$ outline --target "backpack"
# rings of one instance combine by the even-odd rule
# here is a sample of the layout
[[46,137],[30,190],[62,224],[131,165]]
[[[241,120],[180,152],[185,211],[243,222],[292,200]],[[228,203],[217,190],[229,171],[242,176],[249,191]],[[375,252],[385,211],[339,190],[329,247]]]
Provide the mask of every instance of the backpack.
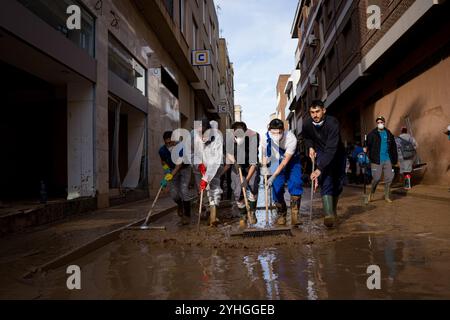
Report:
[[411,159],[415,157],[416,151],[414,146],[410,141],[403,139],[399,137],[400,143],[400,148],[402,155],[404,159]]
[[357,155],[357,162],[360,166],[361,167],[368,167],[370,163],[369,159],[366,153],[362,152]]

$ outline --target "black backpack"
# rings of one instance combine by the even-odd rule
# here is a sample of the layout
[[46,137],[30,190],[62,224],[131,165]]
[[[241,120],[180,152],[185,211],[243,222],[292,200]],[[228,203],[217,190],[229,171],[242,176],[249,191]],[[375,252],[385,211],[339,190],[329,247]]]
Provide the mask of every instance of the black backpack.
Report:
[[403,158],[407,160],[410,159],[414,158],[416,151],[414,145],[410,141],[403,139],[399,137],[400,143],[400,148]]

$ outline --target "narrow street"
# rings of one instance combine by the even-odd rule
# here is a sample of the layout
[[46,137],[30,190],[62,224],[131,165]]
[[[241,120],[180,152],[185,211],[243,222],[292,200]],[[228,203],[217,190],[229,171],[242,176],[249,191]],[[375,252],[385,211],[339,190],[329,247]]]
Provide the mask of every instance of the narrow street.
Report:
[[[325,299],[359,299],[450,298],[450,279],[447,275],[450,261],[450,222],[446,217],[450,208],[449,202],[397,196],[393,205],[380,200],[364,206],[360,189],[348,187],[339,206],[340,225],[334,230],[328,231],[322,225],[319,194],[314,201],[314,215],[311,242],[308,234],[309,204],[307,191],[302,202],[302,228],[293,231],[294,236],[274,236],[259,238],[231,237],[229,231],[237,228],[237,222],[222,225],[216,230],[210,230],[203,221],[199,236],[196,232],[196,216],[192,217],[191,225],[187,227],[177,226],[178,218],[174,212],[158,220],[154,225],[165,225],[168,231],[124,231],[120,239],[69,263],[81,267],[81,290],[68,290],[66,284],[67,278],[66,267],[35,275],[32,279],[12,281],[0,291],[1,298],[64,299]],[[369,265],[379,265],[381,272],[381,290],[369,290],[365,284],[369,276],[366,272]],[[258,210],[258,226],[264,226],[265,210]]]

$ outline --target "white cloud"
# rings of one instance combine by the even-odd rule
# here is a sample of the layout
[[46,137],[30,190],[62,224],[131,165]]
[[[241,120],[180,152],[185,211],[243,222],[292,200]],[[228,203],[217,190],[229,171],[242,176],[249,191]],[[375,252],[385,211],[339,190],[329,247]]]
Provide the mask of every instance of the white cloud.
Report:
[[218,11],[220,28],[223,32],[222,36],[226,38],[229,47],[230,59],[234,62],[235,74],[235,103],[243,106],[243,118],[249,127],[264,133],[271,113],[275,113],[276,105],[276,84],[279,74],[290,74],[295,66],[294,56],[297,42],[289,36],[297,4],[297,0],[215,0],[222,9]]

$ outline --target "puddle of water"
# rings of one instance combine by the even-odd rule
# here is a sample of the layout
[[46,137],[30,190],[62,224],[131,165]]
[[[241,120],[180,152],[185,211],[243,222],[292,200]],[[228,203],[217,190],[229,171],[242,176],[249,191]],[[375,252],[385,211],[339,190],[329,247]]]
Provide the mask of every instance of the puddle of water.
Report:
[[[210,249],[199,247],[150,247],[145,244],[123,240],[115,242],[75,262],[82,270],[82,291],[69,291],[66,287],[66,270],[55,270],[40,281],[42,298],[66,298],[144,299],[348,299],[450,298],[450,279],[447,275],[450,258],[446,243],[429,241],[425,243],[416,238],[404,239],[375,235],[365,235],[346,239],[318,247],[313,246],[268,248],[254,251],[235,249]],[[381,270],[381,290],[369,290],[366,283],[369,276],[366,269],[370,265],[378,265]]]

